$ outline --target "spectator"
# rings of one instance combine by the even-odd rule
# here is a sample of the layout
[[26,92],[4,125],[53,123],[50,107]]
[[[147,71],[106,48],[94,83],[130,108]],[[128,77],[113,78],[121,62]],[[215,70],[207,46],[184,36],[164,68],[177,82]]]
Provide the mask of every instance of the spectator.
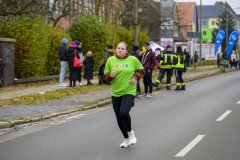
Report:
[[64,77],[66,72],[67,66],[67,61],[66,56],[67,52],[67,48],[66,43],[67,45],[68,41],[66,38],[63,38],[62,41],[62,43],[59,48],[59,55],[61,67],[61,70],[59,80],[59,86],[62,87],[67,87],[66,83],[65,85],[64,82]]
[[236,60],[236,69],[238,64],[239,59],[239,55],[237,50],[235,51],[237,59]]
[[92,57],[92,53],[93,52],[89,51],[87,52],[87,56],[83,63],[85,66],[84,75],[84,79],[87,79],[87,85],[92,85],[92,82],[91,84],[90,79],[93,79],[93,72],[94,58]]
[[[79,53],[76,49],[76,43],[74,42],[73,41],[69,47],[67,55],[67,58],[70,72],[69,77],[70,83],[69,87],[73,87],[76,86],[76,83],[75,83],[78,79],[79,81],[79,71],[80,69],[78,68],[74,68],[73,60],[75,56],[76,53],[77,58],[80,59],[79,54]],[[73,85],[72,83],[73,81]]]
[[196,70],[197,66],[197,61],[199,58],[198,53],[197,55],[197,51],[195,51],[194,58],[194,67]]
[[219,69],[220,61],[220,53],[218,53],[217,56],[217,61],[218,67]]
[[[156,59],[154,54],[152,50],[151,48],[150,50],[150,45],[147,41],[144,45],[144,46],[146,50],[146,51],[140,54],[139,53],[140,59],[140,60],[145,70],[146,71],[144,76],[143,79],[145,90],[144,94],[140,95],[143,96],[148,97],[152,97],[152,88],[153,90],[152,81],[152,72],[156,64]],[[149,91],[148,93],[148,89],[149,87]]]
[[234,50],[233,49],[231,56],[231,68],[235,68],[235,64],[237,61],[237,57]]
[[188,51],[185,56],[186,56],[186,63],[188,68],[189,68],[189,64],[191,57]]
[[[83,63],[85,54],[84,56],[84,52],[82,48],[82,43],[80,42],[78,42],[76,43],[77,47],[76,48],[79,53],[80,59],[79,59],[81,63],[82,65]],[[81,81],[81,76],[82,68],[83,67],[79,68],[79,86],[82,86]]]
[[157,68],[160,68],[161,66],[162,65],[158,62],[160,62],[161,54],[161,49],[160,48],[156,48],[155,51],[156,60],[156,64]]
[[[103,64],[102,70],[103,68],[102,72],[104,73],[106,63],[108,58],[112,56],[113,56],[114,50],[113,51],[113,46],[111,45],[107,45],[105,50],[104,57],[102,65]],[[109,85],[112,83],[108,82],[105,84]]]
[[226,60],[227,60],[227,50],[225,49],[222,55],[222,58]]
[[188,52],[187,53],[186,49],[184,49],[184,55],[186,56]]
[[[139,47],[137,45],[133,45],[133,52],[130,54],[135,57],[136,57],[140,62],[138,52],[139,51]],[[137,84],[137,93],[140,94],[141,94],[141,91],[139,81],[138,79]],[[139,100],[140,99],[137,95],[136,93],[135,100]]]

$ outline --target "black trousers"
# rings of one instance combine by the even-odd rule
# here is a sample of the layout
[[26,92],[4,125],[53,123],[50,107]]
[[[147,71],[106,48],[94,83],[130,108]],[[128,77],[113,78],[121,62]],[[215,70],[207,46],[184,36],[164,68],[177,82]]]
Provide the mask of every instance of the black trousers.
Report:
[[152,71],[150,72],[146,71],[144,76],[143,79],[144,86],[145,90],[145,94],[147,94],[148,92],[148,87],[149,89],[149,93],[153,93],[152,92],[153,87],[152,84]]
[[130,132],[132,130],[131,125],[131,118],[129,114],[131,109],[134,105],[134,102],[135,96],[127,94],[121,97],[116,97],[112,96],[112,101],[113,107],[117,120],[118,125],[124,137],[124,138],[128,138],[128,132]]
[[164,76],[167,71],[167,81],[166,86],[171,86],[171,77],[173,74],[173,69],[163,69],[161,68],[159,73],[158,80],[161,81],[164,77]]
[[188,68],[189,66],[189,60],[186,60],[187,66]]
[[217,60],[218,67],[219,69],[220,61],[220,60]]
[[81,81],[81,76],[82,66],[79,70],[80,74],[79,72],[79,84]]
[[183,71],[181,70],[175,69],[176,81],[177,86],[179,86],[180,82],[182,84],[180,85],[185,85],[184,81],[182,77]]

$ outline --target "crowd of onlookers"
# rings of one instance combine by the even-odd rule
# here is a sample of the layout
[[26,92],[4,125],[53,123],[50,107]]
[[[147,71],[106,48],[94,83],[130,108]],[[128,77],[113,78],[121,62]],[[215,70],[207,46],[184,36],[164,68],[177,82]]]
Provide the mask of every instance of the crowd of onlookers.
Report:
[[[218,67],[220,67],[222,61],[223,62],[225,61],[227,63],[226,68],[228,68],[229,66],[227,65],[229,64],[230,65],[230,68],[238,68],[238,65],[240,70],[240,66],[239,51],[237,50],[232,50],[231,54],[230,54],[227,59],[227,50],[225,49],[223,53],[222,52],[222,56],[219,52],[217,55],[217,59]],[[225,69],[225,66],[224,67]]]
[[[93,71],[94,59],[92,56],[92,52],[90,51],[87,52],[87,54],[86,58],[84,58],[85,56],[84,52],[82,48],[82,43],[80,42],[71,42],[71,43],[68,49],[67,47],[68,41],[65,37],[62,41],[62,45],[61,43],[59,50],[59,55],[61,67],[60,77],[59,79],[60,81],[59,86],[63,87],[67,87],[68,85],[64,83],[64,79],[67,67],[67,63],[68,64],[69,70],[69,78],[70,82],[69,87],[73,87],[77,85],[76,82],[78,81],[80,86],[81,84],[82,86],[81,79],[81,75],[83,63],[85,66],[84,75],[84,79],[88,80],[87,81],[87,85],[91,85],[93,84],[89,81],[92,79],[93,79]],[[80,63],[80,66],[78,67],[74,67],[74,59],[76,56]]]

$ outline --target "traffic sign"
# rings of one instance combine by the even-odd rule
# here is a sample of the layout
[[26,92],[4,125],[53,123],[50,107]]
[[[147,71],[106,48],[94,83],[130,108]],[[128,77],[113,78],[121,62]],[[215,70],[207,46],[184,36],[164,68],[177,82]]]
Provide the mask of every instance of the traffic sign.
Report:
[[187,38],[202,38],[202,32],[187,32]]

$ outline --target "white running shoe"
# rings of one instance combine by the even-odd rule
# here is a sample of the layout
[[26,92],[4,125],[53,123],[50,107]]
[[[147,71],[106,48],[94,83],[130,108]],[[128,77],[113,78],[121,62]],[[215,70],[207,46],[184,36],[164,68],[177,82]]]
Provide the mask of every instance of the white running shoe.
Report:
[[144,94],[138,96],[142,97],[146,97],[147,94],[143,93]]
[[67,87],[69,86],[63,83],[62,83],[58,85],[61,87]]
[[152,96],[152,94],[150,93],[146,96],[149,98],[153,97]]
[[125,148],[129,146],[130,145],[130,141],[129,138],[125,138],[127,139],[124,139],[123,143],[121,144],[120,145],[121,148]]
[[136,137],[133,130],[130,132],[128,132],[130,144],[134,145],[137,141]]
[[80,81],[79,86],[82,86],[82,83]]

